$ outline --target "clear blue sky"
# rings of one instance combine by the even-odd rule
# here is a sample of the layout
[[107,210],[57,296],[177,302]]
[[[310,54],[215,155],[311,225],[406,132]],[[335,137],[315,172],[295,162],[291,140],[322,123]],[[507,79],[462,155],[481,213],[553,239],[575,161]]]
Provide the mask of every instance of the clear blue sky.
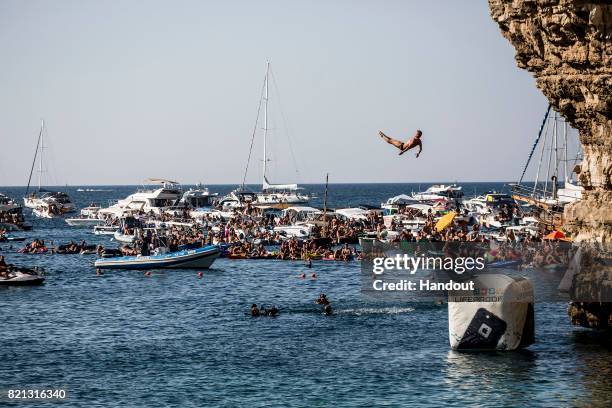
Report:
[[[299,171],[296,175],[275,93],[271,93],[270,174],[271,182],[322,182],[327,171],[332,182],[401,182],[514,180],[520,172],[548,103],[529,74],[515,66],[514,51],[490,17],[486,1],[167,1],[34,1],[0,0],[0,185],[25,185],[41,118],[48,124],[48,184],[136,184],[148,177],[168,177],[184,183],[240,183],[245,165],[267,57],[271,62]],[[381,142],[377,134],[379,129],[404,140],[418,128],[423,129],[424,151],[418,160],[411,151],[400,158],[392,147]],[[261,137],[257,137],[248,182],[261,182]]]

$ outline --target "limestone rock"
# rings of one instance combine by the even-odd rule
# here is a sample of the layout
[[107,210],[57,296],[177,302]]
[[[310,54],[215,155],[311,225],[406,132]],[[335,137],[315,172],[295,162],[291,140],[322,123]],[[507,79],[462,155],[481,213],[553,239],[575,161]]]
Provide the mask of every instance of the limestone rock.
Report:
[[[536,84],[557,111],[579,132],[584,154],[584,159],[581,167],[580,180],[587,191],[583,195],[583,200],[566,207],[565,212],[566,225],[573,235],[576,242],[598,242],[606,244],[612,243],[612,5],[609,1],[567,0],[489,0],[490,15],[498,24],[504,37],[516,48],[516,59],[518,66],[531,72],[536,79]],[[604,327],[610,319],[610,307],[602,304],[575,303],[569,311],[575,323],[593,327]]]

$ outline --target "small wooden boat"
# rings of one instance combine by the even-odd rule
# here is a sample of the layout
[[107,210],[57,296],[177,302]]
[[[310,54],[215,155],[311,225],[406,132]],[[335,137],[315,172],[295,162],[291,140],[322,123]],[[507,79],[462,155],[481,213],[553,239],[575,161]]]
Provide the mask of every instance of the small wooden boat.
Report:
[[95,261],[95,267],[105,269],[148,269],[171,268],[181,269],[184,268],[200,268],[204,269],[209,268],[220,253],[218,246],[207,246],[201,248],[189,250],[184,250],[165,254],[145,256],[129,256],[109,258],[102,258]]

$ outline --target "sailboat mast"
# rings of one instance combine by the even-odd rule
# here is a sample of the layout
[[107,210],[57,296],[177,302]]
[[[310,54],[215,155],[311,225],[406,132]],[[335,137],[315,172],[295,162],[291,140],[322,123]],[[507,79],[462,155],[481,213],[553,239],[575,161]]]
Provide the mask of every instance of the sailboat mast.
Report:
[[564,121],[564,169],[565,183],[569,183],[570,179],[568,172],[568,152],[567,127],[567,123],[568,122]]
[[44,138],[44,120],[45,119],[41,120],[41,137],[40,141],[41,141],[40,147],[39,166],[38,186],[38,190],[40,193],[41,189],[42,180],[43,166],[43,160]]
[[267,154],[266,147],[268,126],[267,122],[268,110],[269,83],[269,67],[270,63],[267,60],[266,69],[265,83],[264,104],[264,121],[263,128],[264,132],[263,137],[263,175],[262,184],[264,187],[266,183],[267,158]]

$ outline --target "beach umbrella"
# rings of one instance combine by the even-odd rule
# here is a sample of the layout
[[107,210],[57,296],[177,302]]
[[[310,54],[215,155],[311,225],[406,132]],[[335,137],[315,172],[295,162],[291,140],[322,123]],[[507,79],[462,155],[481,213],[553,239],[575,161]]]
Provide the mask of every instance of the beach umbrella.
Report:
[[450,225],[451,225],[457,213],[453,211],[451,211],[439,219],[435,226],[436,230],[436,231],[440,232],[442,231]]
[[560,231],[556,230],[552,232],[543,237],[543,239],[548,240],[555,240],[564,239],[565,237],[564,233]]

